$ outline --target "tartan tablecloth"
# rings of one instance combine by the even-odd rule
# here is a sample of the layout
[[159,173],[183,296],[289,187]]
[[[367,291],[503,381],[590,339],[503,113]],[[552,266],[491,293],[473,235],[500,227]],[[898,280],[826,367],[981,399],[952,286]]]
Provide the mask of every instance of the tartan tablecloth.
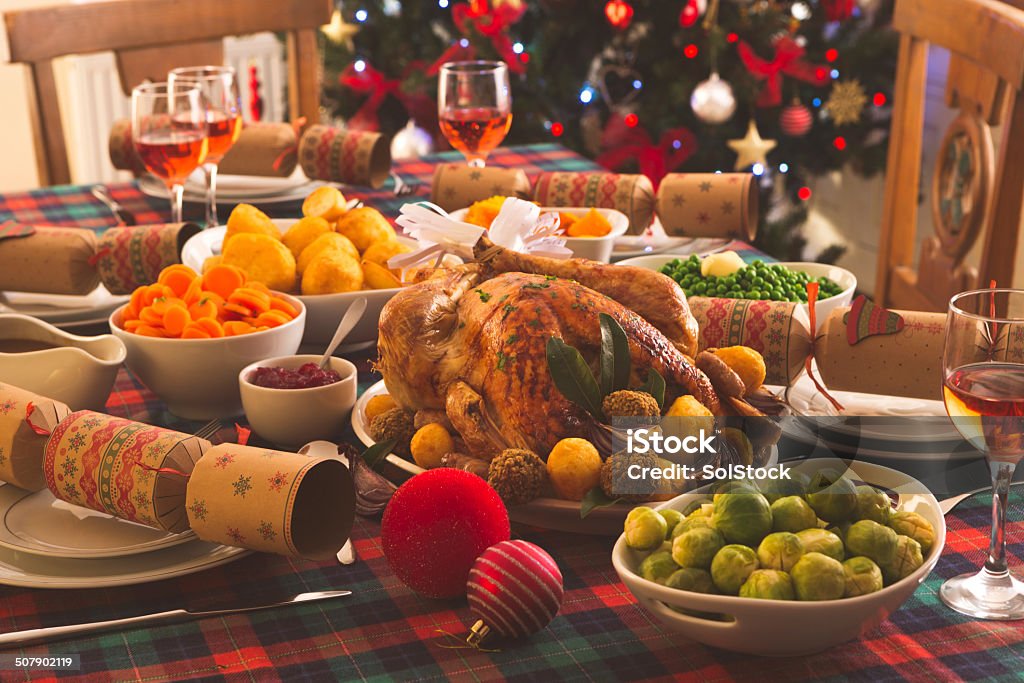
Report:
[[[354,591],[348,598],[263,612],[146,629],[128,630],[24,650],[31,654],[80,654],[83,668],[77,672],[0,672],[3,681],[65,677],[86,680],[441,680],[579,680],[648,679],[652,680],[807,679],[883,681],[909,679],[1018,679],[1024,667],[1024,624],[972,621],[942,606],[936,592],[944,579],[980,566],[988,542],[989,498],[981,494],[965,501],[949,516],[947,546],[934,573],[896,614],[862,639],[810,657],[774,659],[746,656],[705,647],[662,631],[618,580],[609,560],[613,540],[517,528],[516,535],[543,546],[555,557],[565,577],[565,601],[555,622],[534,637],[494,653],[440,647],[447,641],[438,630],[462,635],[474,620],[464,601],[436,601],[417,597],[394,577],[381,553],[379,518],[357,518],[352,537],[360,561],[348,567],[329,562],[319,564],[266,555],[252,555],[231,564],[184,577],[139,586],[86,590],[0,589],[0,632],[120,617],[151,611],[257,599],[272,601],[297,592],[344,588]],[[74,224],[100,229],[113,224],[108,212],[81,187],[63,187],[0,197],[0,221],[10,217],[26,223]],[[178,420],[127,372],[122,371],[106,408],[113,414],[190,431],[200,424]],[[591,164],[558,146],[544,145],[498,151],[494,163],[523,166],[529,174],[541,169],[587,169]],[[134,184],[112,185],[111,193],[143,222],[166,220],[164,202],[144,197]],[[1024,510],[1017,497],[1011,505],[1008,535],[1011,566],[1019,567],[1024,557]],[[432,164],[442,156],[396,164],[404,181],[420,184],[420,194],[427,194]],[[351,193],[392,216],[404,201],[387,190]],[[367,353],[358,357],[361,390],[374,381]],[[747,257],[754,252],[739,244]]]

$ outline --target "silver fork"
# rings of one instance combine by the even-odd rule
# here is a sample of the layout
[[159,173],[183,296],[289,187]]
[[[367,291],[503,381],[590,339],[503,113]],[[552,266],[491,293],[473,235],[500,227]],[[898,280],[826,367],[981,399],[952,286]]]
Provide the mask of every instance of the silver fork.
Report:
[[193,436],[204,439],[208,439],[216,434],[220,429],[222,424],[219,419],[214,419],[203,426],[193,434]]
[[393,194],[398,197],[402,197],[407,196],[416,192],[418,185],[406,183],[397,173],[391,172],[391,177],[394,181],[394,187]]

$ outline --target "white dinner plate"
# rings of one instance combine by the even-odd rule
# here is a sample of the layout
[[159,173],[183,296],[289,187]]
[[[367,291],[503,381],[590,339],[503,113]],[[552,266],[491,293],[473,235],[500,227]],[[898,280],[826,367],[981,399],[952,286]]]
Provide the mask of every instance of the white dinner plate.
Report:
[[78,296],[16,292],[0,292],[0,313],[12,312],[35,317],[58,327],[71,326],[78,326],[96,321],[105,322],[112,311],[128,301],[129,295],[113,295],[101,284],[88,295]]
[[174,534],[113,517],[107,514],[57,500],[47,488],[34,493],[9,485],[1,485],[0,490],[0,547],[51,558],[86,559],[122,557],[155,551],[194,541],[196,537],[192,531]]
[[[328,183],[308,179],[303,176],[299,178],[294,175],[284,179],[276,178],[237,176],[218,176],[217,205],[232,205],[245,202],[262,205],[283,203],[300,202],[315,189]],[[145,194],[152,197],[169,200],[169,193],[163,182],[151,175],[145,174],[138,179],[140,190]],[[205,182],[191,175],[185,186],[184,201],[192,203],[204,203],[206,195]]]
[[664,231],[659,220],[656,217],[649,230],[640,235],[626,235],[616,239],[612,255],[613,262],[629,258],[660,253],[671,250],[675,254],[686,255],[695,254],[702,256],[721,251],[734,240],[725,238],[669,237]]

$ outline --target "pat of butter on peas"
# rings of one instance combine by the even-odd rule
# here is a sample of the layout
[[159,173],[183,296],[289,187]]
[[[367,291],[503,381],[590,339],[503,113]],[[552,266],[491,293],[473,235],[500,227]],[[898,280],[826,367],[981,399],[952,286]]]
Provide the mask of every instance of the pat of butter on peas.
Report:
[[712,276],[717,277],[726,277],[733,274],[747,265],[743,259],[734,251],[726,251],[718,253],[711,254],[703,258],[701,262],[701,275],[704,277]]

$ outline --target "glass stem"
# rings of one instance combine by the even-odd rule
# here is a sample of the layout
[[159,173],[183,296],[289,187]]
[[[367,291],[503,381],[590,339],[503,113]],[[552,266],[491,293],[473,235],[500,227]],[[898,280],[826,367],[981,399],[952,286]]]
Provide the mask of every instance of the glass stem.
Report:
[[991,461],[990,466],[993,484],[992,509],[992,526],[989,553],[985,565],[985,569],[992,574],[1006,574],[1008,570],[1005,552],[1006,541],[1005,536],[1005,521],[1011,482],[1016,466],[1012,463]]
[[208,163],[203,165],[206,177],[207,191],[206,224],[206,228],[211,228],[219,225],[217,214],[216,193],[216,187],[218,166],[215,164]]
[[183,201],[184,185],[180,183],[176,183],[171,188],[171,223],[179,223],[183,222]]

